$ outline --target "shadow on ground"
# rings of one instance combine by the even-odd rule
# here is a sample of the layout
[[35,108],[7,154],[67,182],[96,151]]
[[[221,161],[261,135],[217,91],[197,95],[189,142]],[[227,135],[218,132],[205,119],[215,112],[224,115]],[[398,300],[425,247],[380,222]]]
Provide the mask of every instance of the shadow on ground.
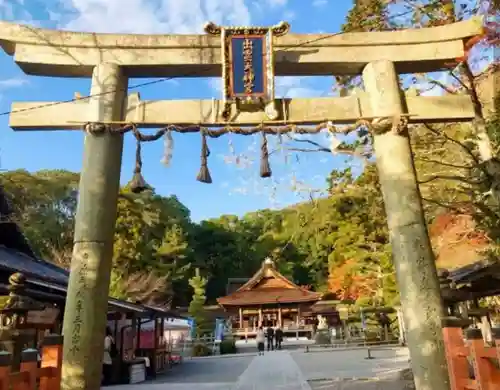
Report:
[[312,390],[413,390],[415,389],[413,381],[407,381],[394,378],[395,379],[377,380],[339,380],[337,381],[329,380],[308,381]]
[[372,350],[373,359],[364,359],[367,355],[366,350],[340,350],[304,353],[304,350],[292,351],[277,351],[267,353],[263,356],[249,355],[186,359],[182,365],[178,366],[151,382],[128,386],[124,390],[194,390],[378,390],[411,390],[411,381],[401,380],[399,372],[408,368],[408,351],[402,348],[390,348],[382,350]]
[[166,374],[158,377],[157,379],[151,382],[156,384],[165,383],[235,383],[247,368],[254,357],[254,356],[240,356],[235,355],[234,357],[199,359],[187,359],[180,365],[175,367]]

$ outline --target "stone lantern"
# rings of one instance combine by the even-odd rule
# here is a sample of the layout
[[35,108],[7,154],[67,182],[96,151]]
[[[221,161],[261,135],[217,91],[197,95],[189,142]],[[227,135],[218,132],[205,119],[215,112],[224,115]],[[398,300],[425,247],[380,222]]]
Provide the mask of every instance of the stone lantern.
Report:
[[34,340],[34,330],[30,328],[30,324],[28,318],[30,312],[39,311],[43,311],[46,307],[39,302],[24,295],[26,279],[24,275],[20,273],[15,273],[9,277],[9,297],[6,304],[0,311],[0,341],[5,349],[12,354],[12,370],[15,372],[19,370],[21,359],[21,354],[30,339]]

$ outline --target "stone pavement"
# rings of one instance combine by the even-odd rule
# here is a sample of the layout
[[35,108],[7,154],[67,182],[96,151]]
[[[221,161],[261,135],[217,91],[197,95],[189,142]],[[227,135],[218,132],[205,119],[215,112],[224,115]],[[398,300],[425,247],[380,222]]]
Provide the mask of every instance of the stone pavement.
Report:
[[299,367],[292,357],[290,353],[286,351],[276,351],[267,353],[263,356],[258,356],[254,358],[248,367],[238,379],[235,390],[256,390],[260,389],[279,390],[311,390]]
[[262,390],[399,390],[410,389],[408,381],[403,381],[397,376],[397,372],[408,367],[408,351],[403,348],[373,350],[374,359],[365,359],[367,350],[340,350],[304,353],[304,351],[280,351],[270,352],[261,357],[254,354],[192,359],[186,359],[181,366],[174,367],[171,371],[152,382],[134,385],[115,386],[108,389],[113,390]]

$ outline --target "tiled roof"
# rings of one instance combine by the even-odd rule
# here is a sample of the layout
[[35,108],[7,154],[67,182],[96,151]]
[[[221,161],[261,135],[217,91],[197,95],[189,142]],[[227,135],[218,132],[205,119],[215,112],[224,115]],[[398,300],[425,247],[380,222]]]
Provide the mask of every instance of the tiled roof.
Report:
[[44,280],[49,280],[61,284],[67,284],[68,278],[68,272],[65,270],[45,261],[30,257],[23,253],[5,247],[0,245],[0,269],[13,273],[20,272],[24,274],[28,277]]
[[262,264],[261,268],[242,286],[237,290],[223,297],[217,299],[218,303],[223,306],[234,305],[232,306],[259,304],[282,303],[307,302],[316,301],[320,299],[322,294],[309,291],[297,285],[279,273],[270,259],[266,259]]
[[318,301],[322,295],[319,293],[311,292],[303,289],[281,288],[259,288],[261,289],[238,291],[228,296],[219,298],[218,303],[224,306],[233,305],[237,306],[242,305],[262,304],[281,303],[288,303]]

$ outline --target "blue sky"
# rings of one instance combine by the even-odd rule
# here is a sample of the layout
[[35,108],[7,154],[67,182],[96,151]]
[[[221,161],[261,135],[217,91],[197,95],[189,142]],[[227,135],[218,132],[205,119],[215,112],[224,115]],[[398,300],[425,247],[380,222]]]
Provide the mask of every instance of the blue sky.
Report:
[[[344,158],[327,154],[308,153],[295,156],[276,155],[271,161],[274,175],[272,179],[260,179],[259,174],[259,150],[258,137],[226,137],[209,141],[211,152],[209,166],[214,182],[210,185],[197,182],[195,178],[199,169],[200,141],[197,135],[174,135],[173,161],[168,168],[161,164],[163,141],[143,145],[144,178],[162,195],[175,194],[191,211],[194,220],[216,217],[222,214],[241,214],[261,208],[282,207],[308,198],[308,192],[298,188],[324,188],[326,176],[333,167],[343,165]],[[82,31],[137,33],[199,33],[207,20],[226,25],[272,25],[282,20],[290,21],[294,33],[337,32],[352,4],[350,0],[264,0],[258,1],[228,0],[73,0],[0,0],[0,18],[47,28],[59,28]],[[43,169],[64,169],[79,171],[82,165],[83,133],[75,131],[48,132],[44,131],[14,132],[8,126],[8,116],[0,116],[0,169],[5,170],[23,168],[32,171]],[[89,94],[90,81],[86,79],[67,79],[27,76],[20,71],[10,56],[0,51],[0,112],[8,111],[12,101],[54,101],[70,99],[77,90],[83,95]],[[144,99],[219,98],[218,80],[200,79],[178,79],[138,89]],[[297,97],[324,96],[331,91],[332,78],[293,78],[277,79],[278,94]],[[125,143],[121,180],[124,184],[130,179],[133,168],[135,140],[128,134]],[[234,165],[235,155],[240,155],[245,164]],[[131,79],[131,85],[149,81]]]
[[[241,215],[257,209],[282,207],[309,198],[310,190],[324,189],[326,177],[332,169],[346,166],[346,157],[324,153],[276,154],[271,160],[273,179],[259,178],[259,139],[251,137],[223,137],[208,142],[211,152],[209,166],[214,183],[210,185],[197,182],[195,178],[199,170],[200,142],[199,135],[174,135],[173,161],[168,168],[161,164],[163,141],[143,145],[143,172],[147,181],[162,195],[175,194],[191,210],[193,220],[197,221],[225,214]],[[273,25],[282,20],[290,21],[293,33],[338,33],[353,0],[75,0],[0,0],[0,19],[42,27],[81,31],[128,33],[201,33],[205,22],[210,21],[224,25]],[[44,132],[40,131],[14,132],[8,126],[8,115],[0,116],[0,169],[7,170],[22,168],[32,171],[43,169],[64,169],[79,171],[82,165],[83,133],[76,131]],[[90,79],[68,79],[26,76],[18,68],[11,57],[0,51],[0,112],[9,112],[11,101],[57,101],[71,99],[76,91],[87,96],[90,85]],[[169,99],[220,98],[220,79],[197,78],[172,80],[136,89],[141,95],[141,99]],[[332,93],[333,77],[291,77],[277,79],[277,96],[298,97],[325,96]],[[124,184],[131,178],[134,161],[134,139],[128,134],[125,143],[121,180]],[[129,84],[133,85],[149,81],[132,79]],[[244,164],[235,165],[236,154]],[[318,140],[328,145],[326,138],[320,135]],[[347,163],[359,167],[360,161]],[[270,140],[270,150],[277,141]]]

